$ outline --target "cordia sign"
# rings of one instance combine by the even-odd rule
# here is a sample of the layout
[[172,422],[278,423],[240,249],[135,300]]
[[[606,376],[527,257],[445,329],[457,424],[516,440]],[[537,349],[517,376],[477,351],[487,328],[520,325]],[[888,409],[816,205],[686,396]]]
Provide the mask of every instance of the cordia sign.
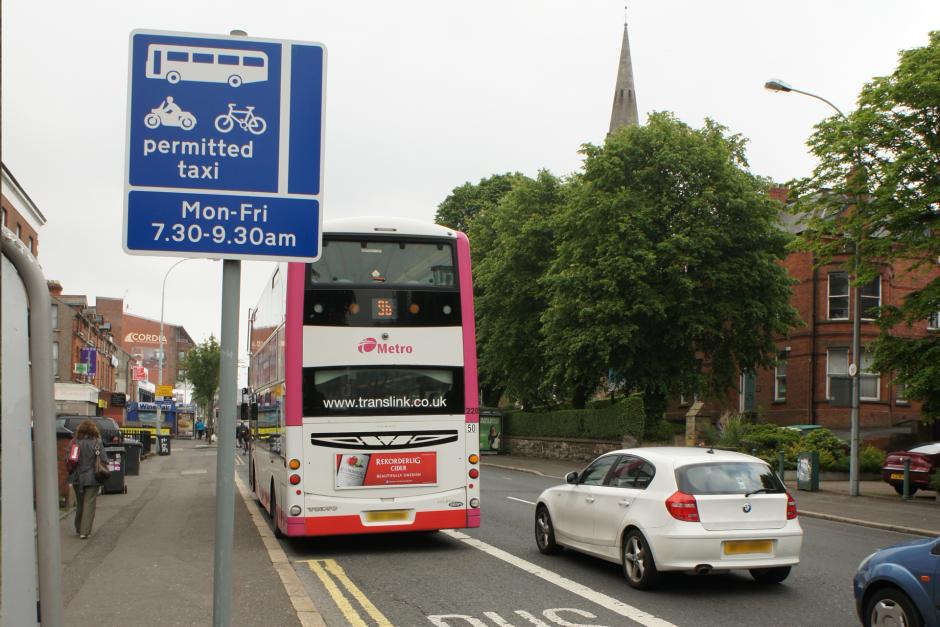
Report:
[[361,353],[369,353],[376,352],[380,354],[409,354],[413,353],[413,346],[409,345],[396,344],[392,344],[385,342],[380,342],[374,338],[366,338],[359,342],[357,350]]
[[[160,334],[152,334],[136,332],[131,332],[126,335],[124,339],[125,342],[160,343]],[[165,344],[167,341],[165,335],[163,338]]]

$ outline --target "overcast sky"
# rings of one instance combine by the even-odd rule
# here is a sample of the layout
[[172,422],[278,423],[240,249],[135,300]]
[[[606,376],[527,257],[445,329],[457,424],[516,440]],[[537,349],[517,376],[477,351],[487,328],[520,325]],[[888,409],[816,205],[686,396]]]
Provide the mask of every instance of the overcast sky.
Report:
[[[571,173],[581,168],[580,144],[603,142],[608,126],[624,20],[623,0],[476,0],[472,2],[175,1],[152,2],[5,0],[2,4],[2,159],[49,220],[40,232],[40,260],[48,278],[61,281],[66,293],[123,297],[132,314],[159,319],[161,284],[172,258],[125,255],[122,248],[128,37],[133,28],[221,34],[240,27],[251,36],[322,42],[328,49],[323,206],[325,218],[382,214],[432,220],[437,206],[455,186],[505,171]],[[651,111],[668,110],[695,127],[708,116],[750,139],[748,156],[752,172],[781,181],[808,174],[814,164],[804,146],[814,123],[832,112],[822,103],[796,94],[774,94],[761,87],[772,76],[824,97],[850,111],[864,82],[894,70],[899,50],[926,45],[928,30],[940,28],[940,1],[723,1],[633,0],[627,13],[641,123]],[[176,268],[167,281],[166,320],[185,326],[197,342],[220,332],[221,264],[195,259]],[[242,328],[247,308],[254,305],[273,264],[247,261],[242,267]]]

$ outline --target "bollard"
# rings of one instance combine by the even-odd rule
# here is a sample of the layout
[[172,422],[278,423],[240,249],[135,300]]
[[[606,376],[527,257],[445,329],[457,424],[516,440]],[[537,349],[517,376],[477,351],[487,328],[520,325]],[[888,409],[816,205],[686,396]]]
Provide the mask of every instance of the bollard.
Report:
[[903,483],[903,498],[907,500],[912,498],[910,487],[910,466],[911,462],[909,457],[904,460]]
[[778,454],[778,472],[781,482],[785,482],[785,453],[781,450]]

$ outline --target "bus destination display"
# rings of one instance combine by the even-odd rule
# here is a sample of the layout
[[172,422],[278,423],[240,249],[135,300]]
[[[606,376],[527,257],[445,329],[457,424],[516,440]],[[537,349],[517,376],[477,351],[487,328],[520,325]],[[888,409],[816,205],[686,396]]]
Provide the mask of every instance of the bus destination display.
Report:
[[384,297],[382,298],[372,298],[372,317],[376,320],[397,320],[397,298],[392,298]]

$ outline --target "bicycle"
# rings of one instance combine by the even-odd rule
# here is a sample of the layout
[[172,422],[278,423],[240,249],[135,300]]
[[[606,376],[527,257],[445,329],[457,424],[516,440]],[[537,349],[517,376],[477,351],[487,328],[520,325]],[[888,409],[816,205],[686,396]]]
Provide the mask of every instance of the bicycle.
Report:
[[261,117],[254,114],[255,106],[248,106],[240,110],[235,108],[237,105],[233,103],[228,104],[229,109],[227,113],[218,115],[214,122],[215,128],[222,133],[227,133],[231,131],[237,123],[241,129],[256,135],[260,135],[264,133],[266,129],[266,121]]

